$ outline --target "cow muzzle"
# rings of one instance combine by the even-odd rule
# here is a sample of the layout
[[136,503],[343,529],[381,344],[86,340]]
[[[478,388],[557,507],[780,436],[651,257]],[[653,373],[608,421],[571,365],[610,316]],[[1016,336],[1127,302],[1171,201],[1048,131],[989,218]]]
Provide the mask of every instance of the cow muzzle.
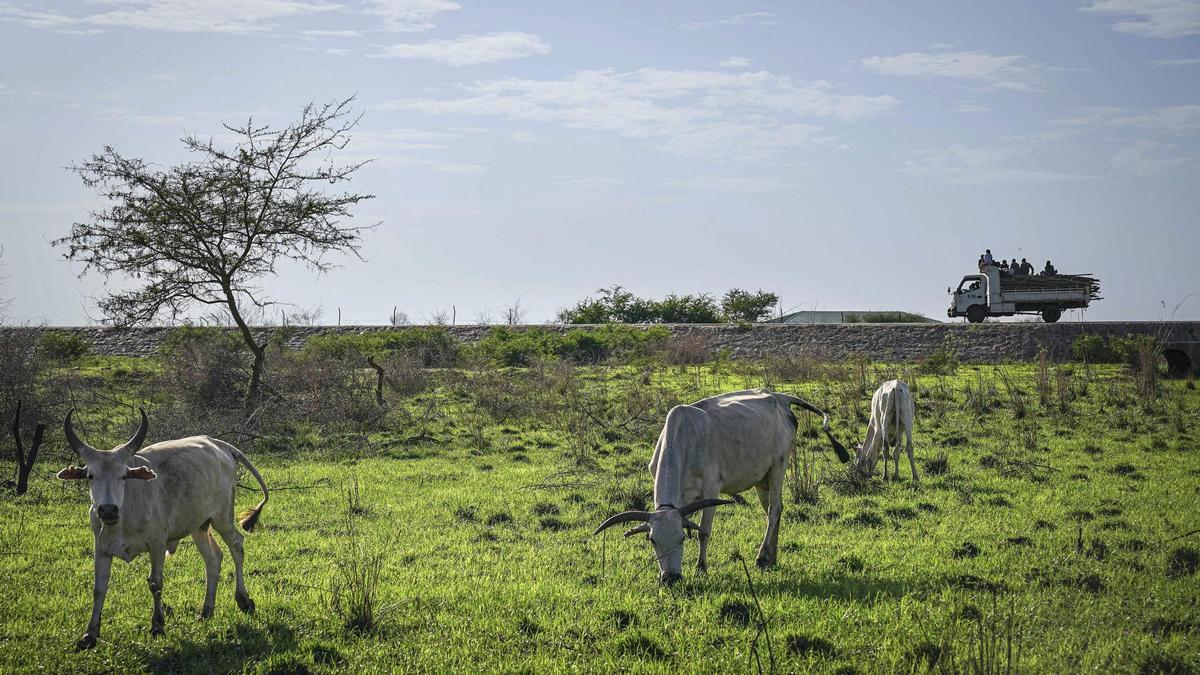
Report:
[[97,515],[104,524],[109,525],[115,525],[119,519],[119,507],[111,504],[97,506]]
[[664,586],[674,586],[683,580],[683,575],[678,572],[663,572],[659,578],[659,583]]

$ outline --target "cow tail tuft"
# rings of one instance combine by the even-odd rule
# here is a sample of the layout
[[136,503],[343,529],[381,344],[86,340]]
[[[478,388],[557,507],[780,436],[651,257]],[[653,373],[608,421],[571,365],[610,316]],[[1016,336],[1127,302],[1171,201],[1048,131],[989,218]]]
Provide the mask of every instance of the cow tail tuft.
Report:
[[245,532],[251,532],[257,523],[261,513],[262,508],[265,503],[264,499],[259,505],[252,509],[247,510],[239,514],[239,524]]

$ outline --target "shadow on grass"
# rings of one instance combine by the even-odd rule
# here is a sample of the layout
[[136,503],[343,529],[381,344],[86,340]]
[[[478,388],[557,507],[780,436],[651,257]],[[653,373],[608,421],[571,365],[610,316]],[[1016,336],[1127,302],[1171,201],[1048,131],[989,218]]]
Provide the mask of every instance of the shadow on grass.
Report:
[[755,587],[765,595],[780,594],[788,596],[800,596],[823,600],[832,599],[853,602],[870,606],[883,599],[897,599],[917,591],[918,587],[908,583],[889,579],[857,576],[837,573],[833,575],[807,579],[785,578],[775,578],[769,573],[763,577],[755,578]]
[[213,635],[198,641],[190,640],[182,642],[169,651],[146,655],[145,661],[146,669],[155,672],[190,673],[242,672],[248,662],[265,660],[273,652],[288,652],[296,649],[296,636],[293,628],[282,621],[269,621],[264,624],[240,625],[231,628],[223,635]]

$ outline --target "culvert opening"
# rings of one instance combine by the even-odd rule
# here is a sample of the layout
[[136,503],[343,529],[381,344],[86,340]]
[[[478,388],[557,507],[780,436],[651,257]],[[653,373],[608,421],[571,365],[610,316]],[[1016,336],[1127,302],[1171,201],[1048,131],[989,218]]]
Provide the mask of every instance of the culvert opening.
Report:
[[1185,377],[1192,372],[1193,365],[1190,358],[1185,352],[1175,349],[1167,349],[1162,353],[1166,361],[1169,375],[1176,377]]

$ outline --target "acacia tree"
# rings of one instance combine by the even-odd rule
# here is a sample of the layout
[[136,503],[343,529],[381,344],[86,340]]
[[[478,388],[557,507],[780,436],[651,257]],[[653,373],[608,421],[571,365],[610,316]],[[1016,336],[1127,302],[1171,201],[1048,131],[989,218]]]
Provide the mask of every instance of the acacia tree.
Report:
[[107,294],[97,302],[109,323],[128,327],[164,317],[176,320],[197,304],[226,310],[253,358],[245,401],[247,409],[259,398],[266,353],[266,339],[256,337],[245,317],[247,308],[262,309],[271,303],[257,285],[263,277],[274,274],[279,261],[299,261],[319,273],[332,269],[326,255],[336,252],[358,254],[363,228],[342,225],[354,205],[374,195],[328,191],[330,186],[347,182],[366,162],[337,163],[332,156],[345,147],[362,116],[351,113],[353,98],[322,105],[307,104],[296,121],[280,131],[248,121],[242,126],[222,125],[234,140],[224,147],[191,134],[180,140],[195,159],[163,169],[142,159],[123,156],[109,145],[84,163],[69,167],[111,204],[90,214],[90,222],[73,224],[69,235],[53,242],[66,248],[65,259],[84,263],[81,275],[93,270],[107,278],[115,274],[134,279],[135,288]]

